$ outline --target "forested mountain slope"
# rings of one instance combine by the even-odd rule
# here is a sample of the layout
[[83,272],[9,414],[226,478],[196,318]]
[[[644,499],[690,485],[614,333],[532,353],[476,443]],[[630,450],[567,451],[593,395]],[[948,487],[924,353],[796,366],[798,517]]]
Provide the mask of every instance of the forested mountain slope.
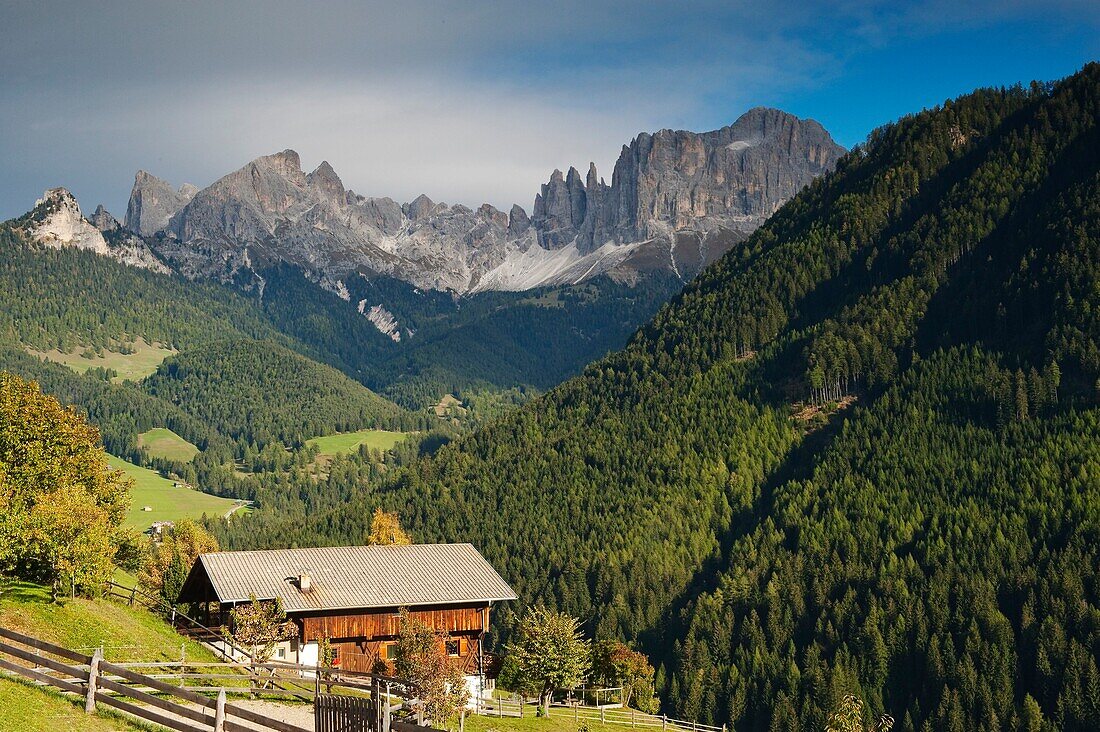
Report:
[[1100,410],[1096,407],[1100,363],[1100,64],[1056,84],[977,92],[884,127],[701,276],[619,351],[516,413],[450,446],[340,509],[295,526],[260,517],[228,540],[239,546],[354,540],[375,504],[398,510],[419,540],[471,540],[530,604],[543,603],[580,615],[596,634],[635,640],[660,663],[658,682],[669,712],[746,729],[821,729],[838,696],[854,691],[897,718],[899,730],[1041,729],[1100,729]]
[[[123,350],[141,339],[180,350],[228,339],[268,339],[340,370],[368,387],[413,409],[433,404],[445,394],[467,389],[498,390],[514,387],[550,388],[625,342],[632,331],[680,288],[680,279],[656,273],[630,287],[602,276],[579,285],[543,288],[524,292],[489,292],[458,299],[446,292],[423,292],[393,278],[355,278],[346,285],[352,304],[312,282],[298,269],[285,264],[261,271],[266,283],[262,293],[244,294],[227,286],[131,267],[92,251],[69,246],[56,248],[29,241],[16,221],[0,224],[0,339],[41,351]],[[377,304],[383,317],[392,318],[396,343],[365,316]],[[363,313],[353,303],[363,302]]]
[[331,367],[320,364],[270,341],[237,340],[216,342],[191,349],[167,359],[142,385],[144,391],[178,406],[204,423],[235,439],[243,439],[262,446],[274,441],[287,445],[300,445],[313,436],[368,427],[399,426],[402,410]]

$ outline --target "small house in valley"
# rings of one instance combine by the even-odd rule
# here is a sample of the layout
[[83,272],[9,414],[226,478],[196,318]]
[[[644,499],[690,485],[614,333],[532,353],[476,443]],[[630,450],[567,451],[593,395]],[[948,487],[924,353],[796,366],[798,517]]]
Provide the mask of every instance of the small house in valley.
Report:
[[256,600],[279,600],[289,620],[298,628],[298,638],[278,644],[273,658],[303,665],[318,665],[321,640],[328,639],[335,656],[334,665],[349,671],[376,672],[385,667],[390,673],[403,609],[432,628],[445,631],[445,652],[459,661],[474,692],[479,691],[485,665],[484,643],[493,604],[517,598],[512,589],[471,544],[419,544],[399,546],[360,546],[203,553],[191,568],[178,601],[198,604],[211,625],[227,626],[233,606]]

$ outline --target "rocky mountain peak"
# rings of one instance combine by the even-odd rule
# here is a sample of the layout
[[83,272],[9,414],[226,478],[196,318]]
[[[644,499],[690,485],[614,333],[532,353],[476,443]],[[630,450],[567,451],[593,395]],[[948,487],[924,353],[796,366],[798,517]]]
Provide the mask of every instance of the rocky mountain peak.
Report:
[[346,192],[341,180],[332,167],[327,161],[323,161],[316,169],[307,176],[307,184],[323,198],[338,206],[346,200]]
[[422,194],[406,205],[405,212],[409,219],[417,221],[427,217],[434,209],[436,205],[427,195]]
[[69,246],[92,250],[102,254],[107,254],[107,244],[101,232],[83,217],[80,207],[74,196],[65,188],[49,188],[36,203],[34,209],[20,220],[24,231],[31,239],[41,244],[54,247]]
[[284,176],[290,178],[296,178],[303,174],[300,157],[298,153],[291,149],[286,149],[280,152],[258,158],[254,163],[268,163],[275,171]]
[[126,228],[142,236],[151,236],[166,227],[170,219],[194,197],[198,189],[193,185],[185,184],[176,190],[166,181],[143,170],[136,172],[124,222]]
[[137,231],[162,231],[154,246],[186,276],[208,276],[234,282],[257,282],[263,267],[280,261],[298,265],[330,282],[344,281],[354,272],[392,275],[422,288],[468,292],[485,289],[522,289],[561,282],[575,282],[611,271],[632,282],[640,272],[665,269],[686,280],[747,235],[808,182],[831,169],[843,151],[818,124],[769,108],[751,109],[729,126],[703,133],[669,129],[640,134],[621,152],[608,185],[591,162],[583,175],[575,166],[554,170],[536,194],[530,216],[517,205],[506,214],[487,204],[475,209],[435,202],[425,194],[402,206],[385,197],[364,197],[346,189],[330,163],[323,162],[307,175],[296,152],[290,149],[258,158],[196,193],[172,190],[164,181],[139,171],[126,222]]
[[97,229],[104,233],[118,230],[121,226],[117,219],[106,210],[104,206],[100,203],[89,220]]
[[31,240],[43,245],[53,247],[73,247],[92,251],[97,254],[110,257],[125,264],[167,273],[168,269],[152,252],[142,238],[122,228],[119,223],[102,205],[98,206],[90,221],[84,217],[76,198],[65,188],[51,188],[37,201],[34,209],[16,222]]

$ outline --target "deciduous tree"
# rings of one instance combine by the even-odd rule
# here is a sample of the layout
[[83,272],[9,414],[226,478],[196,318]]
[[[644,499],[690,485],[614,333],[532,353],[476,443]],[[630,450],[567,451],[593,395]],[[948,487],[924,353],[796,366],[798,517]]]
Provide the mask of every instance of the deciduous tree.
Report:
[[531,610],[520,620],[515,631],[513,640],[505,650],[514,660],[520,678],[526,683],[538,687],[542,713],[546,714],[555,691],[580,684],[590,664],[590,644],[582,637],[577,619],[565,613],[554,613],[540,607]]
[[397,514],[385,512],[380,508],[376,508],[372,518],[370,529],[366,543],[370,545],[408,545],[413,543],[411,538],[402,528]]
[[409,683],[408,694],[416,699],[415,706],[418,715],[438,725],[444,724],[455,716],[466,704],[469,696],[464,677],[456,660],[447,655],[445,647],[447,635],[444,630],[434,629],[402,610],[400,629],[396,647],[395,670],[398,676]]
[[0,373],[0,571],[13,571],[29,579],[52,581],[56,588],[63,585],[65,592],[95,594],[112,573],[117,536],[129,502],[130,479],[108,468],[97,430],[72,409],[63,407],[56,399],[42,394],[37,385],[7,373]]

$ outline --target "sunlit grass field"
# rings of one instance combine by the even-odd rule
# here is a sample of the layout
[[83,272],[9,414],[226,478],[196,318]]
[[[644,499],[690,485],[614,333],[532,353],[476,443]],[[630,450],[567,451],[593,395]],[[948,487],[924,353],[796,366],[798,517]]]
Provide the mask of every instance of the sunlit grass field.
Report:
[[155,428],[138,435],[138,445],[153,456],[183,462],[190,461],[199,451],[197,447],[167,428]]
[[[200,518],[204,513],[210,516],[221,516],[233,508],[238,502],[182,486],[173,486],[173,481],[164,478],[154,471],[133,464],[121,458],[108,455],[108,461],[111,467],[123,471],[135,480],[131,496],[131,505],[125,524],[143,531],[156,521],[173,521],[185,518]],[[142,511],[145,506],[151,507],[152,511]]]

